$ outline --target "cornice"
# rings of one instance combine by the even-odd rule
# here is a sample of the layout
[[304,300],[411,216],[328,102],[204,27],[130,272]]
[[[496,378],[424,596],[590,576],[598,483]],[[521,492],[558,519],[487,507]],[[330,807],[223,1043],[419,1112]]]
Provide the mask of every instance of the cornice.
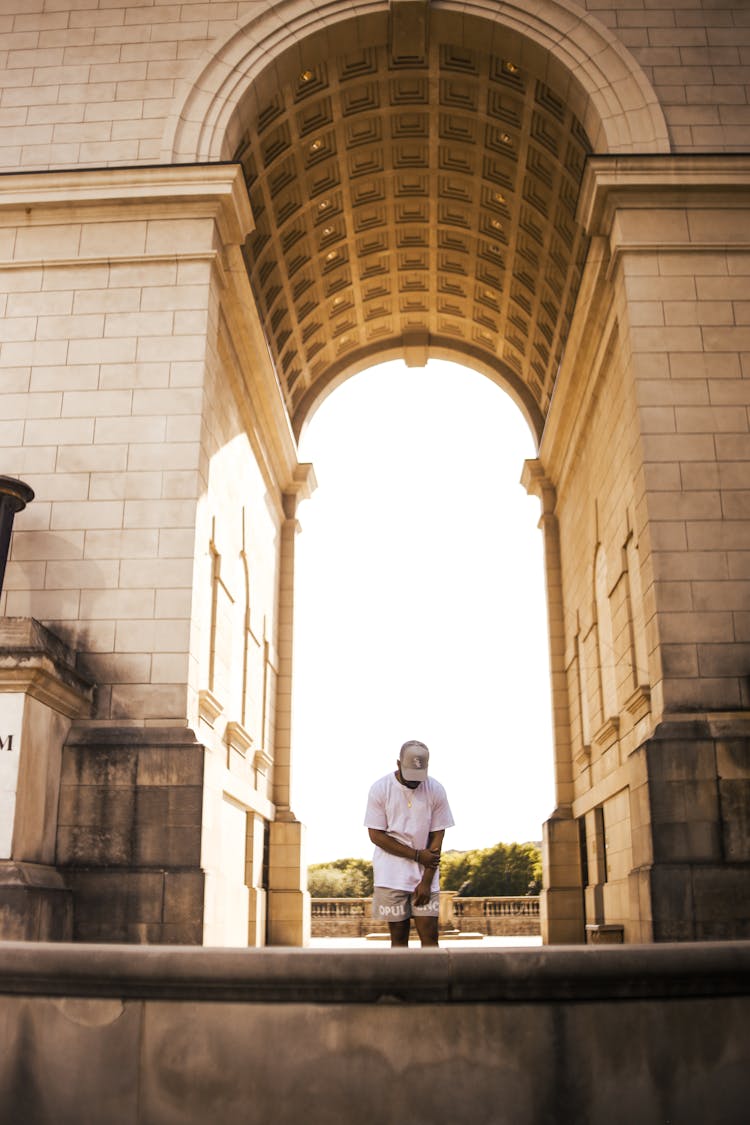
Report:
[[687,154],[681,155],[589,156],[584,171],[576,216],[590,236],[611,234],[615,213],[621,209],[654,211],[675,208],[750,207],[750,154]]
[[[129,219],[163,217],[166,209],[178,209],[181,218],[214,217],[223,242],[241,244],[255,227],[240,166],[230,163],[204,164],[12,173],[0,176],[0,224],[14,224],[20,212],[24,217],[24,225],[57,222],[63,210],[66,222],[109,216],[114,209],[120,217]],[[122,212],[122,207],[127,208],[127,217]]]
[[94,684],[75,669],[73,653],[62,640],[33,618],[6,618],[0,618],[0,693],[22,693],[71,718],[85,718],[91,714],[94,695]]

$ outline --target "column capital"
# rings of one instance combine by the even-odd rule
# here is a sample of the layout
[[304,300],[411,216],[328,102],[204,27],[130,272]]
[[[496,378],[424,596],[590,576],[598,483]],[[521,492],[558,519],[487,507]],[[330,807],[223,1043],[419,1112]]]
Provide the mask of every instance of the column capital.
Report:
[[538,497],[541,503],[543,516],[549,516],[554,514],[556,502],[556,488],[546,475],[542,462],[538,459],[529,459],[524,462],[524,466],[521,478],[521,482],[529,495]]
[[317,486],[313,463],[298,463],[294,469],[291,481],[286,486],[283,491],[283,502],[284,514],[288,520],[295,520],[298,505],[301,501],[310,498]]

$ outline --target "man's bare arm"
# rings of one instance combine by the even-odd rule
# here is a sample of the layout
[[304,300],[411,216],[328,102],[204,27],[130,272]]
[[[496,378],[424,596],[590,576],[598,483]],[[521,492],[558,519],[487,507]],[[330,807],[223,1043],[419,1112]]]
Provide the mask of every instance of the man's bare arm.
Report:
[[416,889],[414,901],[416,906],[425,905],[429,902],[435,867],[438,866],[444,834],[444,830],[430,832],[427,844],[427,849],[435,859],[434,863],[424,867],[420,883]]
[[[428,842],[428,848],[420,849],[415,849],[391,836],[384,830],[369,828],[368,831],[371,842],[388,853],[399,857],[414,860],[427,869],[433,869],[439,864],[439,851],[435,852]],[[437,834],[431,833],[430,840]]]

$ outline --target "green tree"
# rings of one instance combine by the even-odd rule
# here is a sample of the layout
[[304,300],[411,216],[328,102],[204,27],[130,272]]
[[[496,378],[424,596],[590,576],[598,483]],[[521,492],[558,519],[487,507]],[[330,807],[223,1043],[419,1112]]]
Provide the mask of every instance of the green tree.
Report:
[[446,890],[460,891],[463,895],[476,897],[525,895],[532,885],[536,894],[541,886],[541,854],[537,845],[532,843],[510,844],[499,843],[493,847],[465,852],[447,852],[441,860],[441,887]]
[[442,854],[440,867],[441,875],[441,888],[445,890],[453,890],[458,891],[466,882],[471,880],[476,868],[479,852],[475,851],[465,852],[449,851]]
[[369,897],[373,891],[373,874],[371,861],[358,858],[346,858],[308,866],[308,889],[311,895],[316,898],[343,897]]

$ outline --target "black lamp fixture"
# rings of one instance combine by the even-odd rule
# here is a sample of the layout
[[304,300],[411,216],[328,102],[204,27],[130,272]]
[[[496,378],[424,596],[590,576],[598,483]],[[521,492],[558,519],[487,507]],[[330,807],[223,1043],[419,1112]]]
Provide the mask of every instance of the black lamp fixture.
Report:
[[5,570],[10,548],[11,535],[15,514],[23,509],[34,497],[34,492],[30,486],[17,479],[4,476],[0,476],[0,593],[2,593]]

